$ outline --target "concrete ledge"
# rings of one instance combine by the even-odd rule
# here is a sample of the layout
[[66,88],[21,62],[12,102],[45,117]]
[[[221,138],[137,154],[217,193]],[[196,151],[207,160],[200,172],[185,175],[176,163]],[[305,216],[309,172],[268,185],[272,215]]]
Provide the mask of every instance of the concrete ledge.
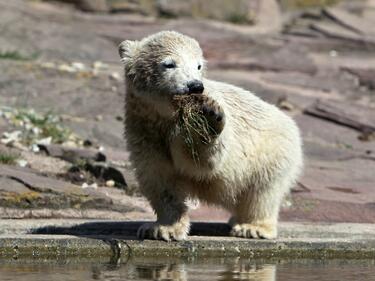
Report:
[[229,227],[222,223],[194,223],[192,229],[192,234],[187,241],[175,242],[154,241],[150,240],[139,241],[134,238],[135,231],[142,222],[85,221],[39,220],[16,221],[8,220],[1,220],[0,225],[0,258],[12,259],[25,258],[69,258],[73,257],[86,258],[105,258],[118,259],[131,256],[178,256],[243,256],[255,258],[375,258],[375,226],[366,224],[314,224],[284,223],[280,224],[280,237],[275,240],[254,240],[226,237]]

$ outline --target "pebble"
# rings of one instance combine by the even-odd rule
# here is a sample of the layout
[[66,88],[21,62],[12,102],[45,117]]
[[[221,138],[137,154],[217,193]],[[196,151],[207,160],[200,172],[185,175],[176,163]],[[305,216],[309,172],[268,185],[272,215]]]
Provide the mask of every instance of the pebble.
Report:
[[26,160],[22,159],[18,160],[17,161],[18,166],[22,167],[26,167],[28,164],[28,162]]
[[93,68],[97,70],[106,69],[108,69],[109,66],[106,64],[100,61],[95,61],[93,64]]
[[64,142],[63,143],[62,145],[69,147],[74,147],[72,148],[78,147],[77,143],[73,141],[69,140]]
[[295,109],[295,106],[291,103],[285,100],[283,101],[281,101],[278,105],[279,108],[287,111],[291,111]]
[[32,144],[31,147],[31,151],[35,153],[39,152],[40,150],[39,146],[36,144]]
[[85,182],[86,183],[83,183],[81,187],[84,189],[89,188],[97,189],[98,187],[97,183],[95,183],[89,184]]
[[121,77],[119,73],[117,72],[113,72],[110,74],[110,78],[116,81],[120,81],[121,79]]
[[56,64],[52,62],[43,62],[45,63],[41,63],[40,66],[44,68],[54,69],[56,68]]
[[2,137],[1,142],[6,145],[11,144],[15,142],[18,142],[20,139],[22,132],[17,130],[18,131],[8,132],[4,132]]
[[44,138],[37,141],[37,144],[44,145],[50,145],[52,142],[52,137],[46,137],[48,138]]
[[86,67],[83,63],[79,62],[74,62],[71,64],[76,70],[80,71],[84,71],[86,68]]
[[109,181],[106,181],[105,185],[108,187],[114,187],[115,185],[115,181],[111,180],[107,180]]
[[338,52],[335,50],[331,50],[329,53],[330,56],[333,57],[337,57],[338,56]]
[[77,72],[77,69],[71,66],[72,65],[65,64],[60,65],[58,66],[58,70],[65,72],[73,73]]

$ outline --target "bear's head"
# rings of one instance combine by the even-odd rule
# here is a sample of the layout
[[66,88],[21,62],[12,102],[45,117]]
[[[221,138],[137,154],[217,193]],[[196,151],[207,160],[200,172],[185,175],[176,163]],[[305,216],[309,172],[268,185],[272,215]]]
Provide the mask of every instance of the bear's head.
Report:
[[125,67],[125,74],[127,86],[134,90],[134,94],[147,98],[169,98],[178,95],[196,93],[202,93],[204,89],[202,79],[204,67],[204,61],[202,51],[197,41],[185,35],[172,31],[162,31],[138,41],[133,41],[127,40],[121,43],[119,47],[119,51],[121,59]]

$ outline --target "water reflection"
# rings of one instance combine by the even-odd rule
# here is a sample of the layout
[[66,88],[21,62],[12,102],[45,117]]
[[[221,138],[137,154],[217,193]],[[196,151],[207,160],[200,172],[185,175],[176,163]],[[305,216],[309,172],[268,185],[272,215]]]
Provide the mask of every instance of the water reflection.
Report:
[[91,261],[87,262],[66,261],[53,263],[44,261],[17,261],[13,262],[0,260],[0,281],[7,281],[82,281],[98,280],[103,281],[137,281],[150,280],[163,281],[167,280],[186,281],[232,281],[236,280],[259,281],[312,281],[321,280],[330,281],[375,280],[375,262],[371,260],[305,260],[283,261],[263,261],[244,258],[223,258],[219,259],[207,258],[188,258],[184,259],[166,258],[136,258],[120,263],[103,263]]
[[257,264],[252,261],[238,258],[226,259],[200,259],[196,260],[192,259],[183,261],[177,261],[173,259],[145,259],[138,259],[132,260],[124,266],[120,266],[115,271],[113,267],[94,267],[92,278],[95,280],[172,280],[180,281],[197,280],[214,280],[223,281],[238,280],[261,281],[276,281],[276,264]]
[[155,266],[149,267],[141,266],[137,266],[136,269],[138,279],[155,280],[172,280],[183,281],[188,280],[187,269],[186,271],[185,265],[181,264],[168,264],[170,265],[160,266]]
[[227,270],[223,274],[223,278],[218,279],[224,281],[235,280],[268,281],[272,281],[276,280],[276,265],[272,264],[255,264],[252,262],[244,260],[236,259],[236,263],[227,266]]

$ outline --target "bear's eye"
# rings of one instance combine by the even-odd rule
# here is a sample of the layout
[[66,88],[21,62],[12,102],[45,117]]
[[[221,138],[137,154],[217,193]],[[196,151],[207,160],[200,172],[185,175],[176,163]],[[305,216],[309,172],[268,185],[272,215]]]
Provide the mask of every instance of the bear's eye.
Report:
[[201,66],[202,67],[199,63],[198,68],[198,70],[201,70]]
[[164,62],[163,65],[165,68],[171,69],[176,67],[176,63],[173,61],[167,61],[169,62]]

